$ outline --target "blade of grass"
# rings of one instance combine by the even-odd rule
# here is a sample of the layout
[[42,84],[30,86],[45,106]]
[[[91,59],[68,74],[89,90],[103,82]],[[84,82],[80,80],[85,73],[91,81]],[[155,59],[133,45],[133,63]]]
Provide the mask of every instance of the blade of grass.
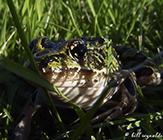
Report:
[[32,67],[35,72],[39,73],[39,71],[34,61],[34,59],[32,55],[29,46],[28,48],[28,44],[25,38],[24,32],[23,31],[21,27],[21,25],[19,21],[18,16],[17,14],[14,6],[12,0],[7,0],[8,6],[11,12],[15,25],[17,29],[22,42],[22,44],[24,47],[26,53],[28,57]]
[[98,19],[96,15],[95,20],[95,24],[96,22],[95,27],[96,25],[100,36],[103,36],[99,25],[98,23]]
[[2,26],[1,25],[0,36],[0,47],[2,43],[3,44],[5,39],[6,31],[6,27],[7,19],[5,17],[6,17],[6,13],[4,13],[4,17]]
[[0,55],[1,55],[7,44],[14,34],[15,34],[16,30],[16,28],[12,33],[7,40],[7,42],[6,40],[0,51]]
[[79,36],[82,36],[82,34],[81,34],[79,29],[77,28],[79,28],[76,23],[75,19],[71,10],[64,2],[62,2],[63,6],[68,9],[69,12],[73,23],[75,27],[77,30]]
[[38,14],[38,18],[40,21],[43,14],[43,10],[45,5],[44,6],[43,0],[37,0],[36,2],[37,12]]
[[144,0],[142,4],[141,3],[141,7],[137,14],[135,14],[133,19],[129,30],[125,39],[125,43],[124,41],[125,44],[127,40],[134,28],[134,26],[136,22],[138,16],[141,12],[143,9],[146,2],[146,0]]
[[[14,6],[12,0],[7,0],[8,5],[12,15],[15,25],[17,28],[19,34],[22,41],[22,43],[25,49],[27,55],[30,61],[32,67],[34,71],[40,75],[40,74],[35,62],[30,50],[30,49],[27,44],[27,42],[25,38],[24,33],[19,22],[19,20]],[[52,108],[53,113],[55,114],[58,120],[58,122],[62,130],[68,139],[68,133],[67,135],[66,130],[59,115],[57,114],[59,114],[56,109],[51,97],[45,87],[43,90],[46,92],[44,92],[48,100],[48,101]]]
[[95,22],[95,26],[94,29],[95,27],[94,32],[94,37],[96,34],[96,25],[100,36],[102,36],[102,34],[98,21],[98,15],[96,15],[96,14],[93,4],[91,0],[87,0],[89,6],[92,12]]
[[93,4],[91,0],[87,0],[89,6],[92,12],[94,18],[96,15],[96,14]]
[[[50,90],[53,90],[53,86],[49,84],[49,82],[43,78],[43,77],[36,73],[20,65],[5,58],[1,57],[0,60],[0,66],[1,66],[14,73],[30,81],[33,81],[39,85],[41,85],[41,86],[46,88]],[[57,92],[56,90],[55,92]]]
[[64,27],[54,23],[50,23],[50,21],[48,24],[58,27],[68,32],[72,32],[72,31]]
[[24,3],[22,10],[22,15],[24,15],[26,11],[27,9],[28,11],[29,5],[29,0],[26,0]]
[[11,122],[13,121],[13,119],[9,111],[8,112],[8,108],[7,110],[4,106],[3,107],[1,103],[0,106],[3,110],[7,117],[7,119],[8,117]]
[[109,7],[108,12],[110,16],[110,18],[111,18],[113,23],[114,23],[115,26],[116,24],[114,13],[112,9],[110,8],[112,7]]

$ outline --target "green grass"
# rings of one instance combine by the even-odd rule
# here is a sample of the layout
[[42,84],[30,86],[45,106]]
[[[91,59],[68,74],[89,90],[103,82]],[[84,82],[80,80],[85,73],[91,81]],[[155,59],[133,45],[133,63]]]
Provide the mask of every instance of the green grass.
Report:
[[[162,13],[163,5],[163,0],[147,0],[143,1],[137,0],[92,0],[82,1],[77,0],[69,1],[48,1],[44,0],[30,1],[13,0],[14,6],[18,15],[18,20],[21,25],[16,25],[6,1],[0,0],[0,14],[0,27],[0,55],[4,58],[0,60],[0,65],[8,65],[9,72],[1,68],[0,79],[0,139],[6,140],[7,139],[11,139],[12,132],[17,123],[17,119],[21,112],[23,106],[35,89],[19,76],[23,76],[23,69],[15,67],[16,65],[9,63],[5,58],[17,63],[23,65],[29,57],[27,46],[31,40],[39,36],[46,36],[52,40],[56,40],[62,38],[69,39],[73,37],[86,36],[105,36],[110,38],[115,43],[126,45],[136,48],[145,52],[151,57],[152,57],[162,51],[163,37],[163,11]],[[127,117],[122,117],[107,123],[97,124],[90,127],[95,128],[96,132],[92,138],[95,138],[96,140],[105,139],[107,133],[111,140],[131,138],[124,135],[127,131],[130,135],[134,132],[140,131],[144,134],[151,135],[157,132],[163,132],[162,119],[163,112],[162,111],[163,104],[162,103],[163,96],[162,95],[162,86],[159,86],[148,89],[139,95],[139,104],[137,110],[131,115]],[[44,139],[49,139],[58,137],[58,133],[52,135],[43,130]],[[161,57],[157,59],[157,63],[161,65],[162,59]],[[73,128],[64,124],[67,131]],[[18,76],[10,72],[10,71],[19,73],[21,75]],[[90,138],[89,134],[86,135],[87,139]],[[51,121],[56,125],[54,119]],[[23,34],[21,34],[21,29],[22,27]],[[140,138],[132,138],[136,140]],[[81,135],[80,132],[76,135]],[[102,128],[105,126],[106,130]],[[82,129],[86,129],[83,126]],[[90,128],[88,127],[86,131]]]

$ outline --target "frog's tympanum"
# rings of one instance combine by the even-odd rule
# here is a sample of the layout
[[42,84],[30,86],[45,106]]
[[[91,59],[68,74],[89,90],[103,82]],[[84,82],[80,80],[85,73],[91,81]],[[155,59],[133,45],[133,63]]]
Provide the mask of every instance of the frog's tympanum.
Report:
[[[100,107],[100,108],[104,108],[105,111],[91,119],[90,123],[100,122],[101,121],[106,122],[121,116],[127,115],[133,112],[137,106],[137,84],[144,88],[144,87],[156,85],[161,82],[161,76],[160,72],[153,62],[151,61],[149,57],[142,52],[135,49],[119,45],[114,45],[108,38],[102,37],[95,38],[83,37],[66,41],[63,39],[58,40],[53,42],[46,37],[40,37],[35,39],[30,43],[30,47],[39,70],[42,76],[50,82],[60,90],[65,96],[84,110],[87,111],[93,105],[100,95],[103,90],[111,81],[116,80],[118,76],[121,76],[127,73],[129,74],[116,81],[118,82],[109,89],[107,95],[104,99]],[[36,96],[34,101],[31,101],[25,109],[23,113],[25,116],[20,122],[16,128],[15,134],[15,139],[27,139],[30,129],[30,122],[31,118],[41,105],[48,103],[46,98],[43,92],[39,86],[39,89]],[[49,91],[55,105],[65,108],[70,108],[72,107],[67,100],[55,93],[51,91]],[[32,70],[30,63],[27,66],[27,68]],[[132,69],[137,67],[134,71]],[[145,64],[140,66],[144,62]],[[112,51],[110,54],[110,49]]]

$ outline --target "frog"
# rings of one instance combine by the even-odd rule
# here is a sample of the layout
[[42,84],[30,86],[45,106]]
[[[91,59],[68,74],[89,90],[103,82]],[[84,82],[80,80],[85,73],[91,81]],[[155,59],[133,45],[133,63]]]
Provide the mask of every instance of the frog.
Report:
[[[113,81],[115,82],[108,91],[99,108],[104,111],[90,119],[90,124],[93,124],[97,122],[107,122],[117,118],[120,116],[125,116],[134,112],[138,103],[138,95],[137,84],[142,88],[158,85],[162,82],[161,72],[153,61],[143,52],[133,48],[115,44],[107,37],[83,37],[68,39],[70,40],[60,39],[52,42],[48,37],[41,36],[41,37],[36,38],[30,42],[29,46],[33,54],[34,59],[42,77],[46,79],[61,91],[69,100],[73,102],[85,111],[88,111],[98,99],[104,89]],[[23,112],[24,117],[17,126],[14,132],[14,139],[27,139],[30,131],[30,122],[32,117],[39,108],[44,104],[48,104],[48,101],[41,88],[37,84],[33,84],[38,87],[38,91],[33,100],[29,101]],[[51,91],[48,91],[55,105],[64,108],[72,108],[72,107],[68,100]],[[31,70],[33,70],[29,61],[26,67]],[[118,79],[119,75],[123,78]],[[111,53],[108,51],[111,50]]]

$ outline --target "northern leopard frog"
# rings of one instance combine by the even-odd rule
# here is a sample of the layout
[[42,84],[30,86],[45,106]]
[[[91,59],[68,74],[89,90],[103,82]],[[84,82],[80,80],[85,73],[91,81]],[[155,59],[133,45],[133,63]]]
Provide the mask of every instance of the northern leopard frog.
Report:
[[[138,83],[141,87],[155,85],[159,84],[161,81],[161,76],[159,71],[156,67],[154,63],[150,61],[145,65],[134,72],[131,69],[141,63],[149,60],[149,57],[140,51],[131,48],[118,45],[113,45],[109,39],[104,37],[92,38],[87,37],[83,37],[66,41],[63,39],[58,40],[53,42],[46,37],[39,37],[30,42],[30,46],[37,65],[41,73],[41,75],[53,84],[68,98],[75,103],[84,110],[88,110],[90,108],[100,95],[102,91],[109,82],[116,79],[119,75],[123,75],[130,68],[130,74],[119,81],[118,80],[116,85],[112,87],[112,89],[108,91],[108,94],[104,100],[100,108],[105,108],[105,111],[98,115],[93,118],[90,122],[94,123],[98,121],[108,121],[113,119],[119,116],[131,114],[135,109],[137,105],[137,85]],[[28,125],[30,120],[32,116],[35,112],[42,104],[47,103],[46,98],[42,93],[38,93],[32,105],[27,107],[25,111],[26,117],[18,124],[16,132],[15,131],[16,138],[23,138],[27,137],[29,129],[27,125]],[[67,100],[50,91],[49,92],[55,104],[62,107],[67,108],[71,107]],[[112,49],[112,54],[107,53],[109,49]],[[27,68],[31,69],[30,62],[27,67]]]

